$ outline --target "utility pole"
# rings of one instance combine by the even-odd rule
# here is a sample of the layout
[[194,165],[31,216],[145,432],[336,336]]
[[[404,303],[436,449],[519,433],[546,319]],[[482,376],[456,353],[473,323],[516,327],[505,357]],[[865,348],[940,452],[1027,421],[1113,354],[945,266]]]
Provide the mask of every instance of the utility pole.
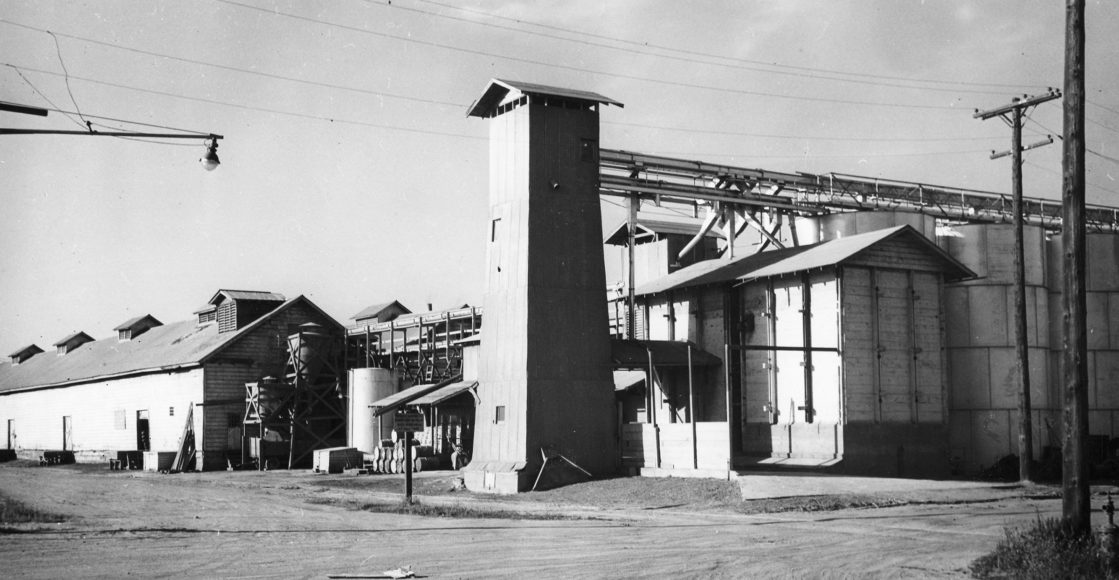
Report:
[[1028,333],[1026,313],[1023,220],[1022,209],[1022,151],[1052,143],[1051,135],[1048,140],[1022,147],[1022,129],[1024,112],[1034,106],[1060,97],[1060,92],[1051,88],[1048,94],[1037,96],[1016,98],[1008,105],[987,111],[975,111],[974,118],[985,120],[998,116],[1008,123],[1012,128],[1011,148],[1009,152],[999,153],[992,152],[991,158],[995,159],[1008,154],[1012,156],[1012,188],[1013,196],[1012,211],[1014,219],[1015,324],[1016,374],[1019,383],[1018,402],[1018,448],[1020,481],[1024,483],[1032,480],[1031,467],[1033,452],[1028,345]]
[[627,278],[626,287],[627,291],[625,329],[625,338],[632,340],[639,338],[636,334],[635,276],[635,250],[637,226],[637,215],[639,210],[640,198],[634,195],[628,198],[627,231]]
[[1087,362],[1085,249],[1086,239],[1084,219],[1085,207],[1085,146],[1084,142],[1085,110],[1085,0],[1066,0],[1066,45],[1065,49],[1062,214],[1063,286],[1062,301],[1063,317],[1062,388],[1064,396],[1063,421],[1063,449],[1062,514],[1064,522],[1073,531],[1085,535],[1090,533],[1090,495],[1087,464],[1083,458],[1088,438]]

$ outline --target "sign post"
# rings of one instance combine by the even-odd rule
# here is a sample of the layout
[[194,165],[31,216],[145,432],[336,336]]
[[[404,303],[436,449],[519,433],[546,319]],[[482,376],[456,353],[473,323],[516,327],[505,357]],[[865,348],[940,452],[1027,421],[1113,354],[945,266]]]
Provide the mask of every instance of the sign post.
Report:
[[416,432],[422,432],[424,428],[424,417],[422,413],[403,411],[397,411],[394,417],[395,421],[394,430],[405,439],[405,465],[404,469],[405,475],[405,500],[407,504],[412,505],[412,477],[413,463],[411,447],[412,434]]

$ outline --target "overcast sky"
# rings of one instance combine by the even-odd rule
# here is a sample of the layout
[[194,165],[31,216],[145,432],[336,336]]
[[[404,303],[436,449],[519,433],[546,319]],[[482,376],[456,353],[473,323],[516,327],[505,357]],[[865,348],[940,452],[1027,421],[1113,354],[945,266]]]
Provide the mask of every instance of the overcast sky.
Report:
[[[0,0],[0,100],[86,114],[34,117],[0,112],[0,126],[45,129],[120,128],[165,132],[164,127],[220,134],[221,168],[208,173],[199,166],[203,143],[158,144],[85,136],[0,136],[0,356],[32,342],[46,348],[73,330],[104,338],[125,319],[149,313],[166,322],[186,319],[220,287],[307,295],[341,322],[371,303],[398,299],[414,310],[481,303],[487,197],[487,122],[464,114],[492,76],[594,91],[626,104],[603,109],[602,147],[782,171],[835,172],[1003,192],[1009,191],[1010,160],[988,160],[989,151],[1008,149],[1011,130],[999,120],[975,121],[971,113],[1063,85],[1064,3],[1055,1],[635,1],[499,2],[424,0],[73,2]],[[1119,78],[1113,61],[1119,53],[1119,5],[1088,0],[1088,202],[1119,207]],[[1026,153],[1025,194],[1060,197],[1060,144]],[[1026,144],[1061,131],[1061,100],[1035,108],[1025,131]]]

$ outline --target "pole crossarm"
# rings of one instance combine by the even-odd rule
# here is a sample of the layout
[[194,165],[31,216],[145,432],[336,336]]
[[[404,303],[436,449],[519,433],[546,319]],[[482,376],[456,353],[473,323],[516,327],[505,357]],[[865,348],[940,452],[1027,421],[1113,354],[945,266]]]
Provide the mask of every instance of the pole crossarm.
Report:
[[1016,109],[1024,110],[1042,103],[1061,97],[1061,91],[1055,88],[1050,88],[1048,93],[1042,95],[1030,96],[1025,96],[1021,99],[1014,99],[1010,104],[984,111],[975,110],[973,118],[986,120],[996,116],[1003,116],[1011,113]]
[[[1013,218],[1011,195],[1002,193],[836,173],[821,174],[776,172],[614,150],[602,149],[600,153],[599,193],[604,196],[635,197],[657,203],[664,201],[691,204],[720,203],[771,209],[802,215],[813,215],[862,210],[894,210],[921,213],[952,221],[987,223],[1010,223]],[[1061,230],[1061,201],[1027,197],[1021,202],[1025,222],[1054,231]],[[1089,231],[1119,232],[1119,207],[1091,205],[1084,210],[1084,223]]]

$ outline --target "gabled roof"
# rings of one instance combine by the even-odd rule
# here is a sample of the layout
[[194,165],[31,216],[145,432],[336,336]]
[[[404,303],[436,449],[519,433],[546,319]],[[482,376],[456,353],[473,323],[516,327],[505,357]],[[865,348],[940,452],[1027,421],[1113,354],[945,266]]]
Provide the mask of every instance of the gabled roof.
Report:
[[404,313],[411,313],[411,310],[404,306],[397,300],[390,302],[371,305],[351,317],[352,320],[360,320],[368,318],[378,317],[386,310],[395,305]]
[[[702,225],[698,222],[687,222],[646,218],[639,218],[636,225],[637,237],[663,235],[685,235],[693,237],[700,232]],[[624,220],[604,238],[604,244],[623,246],[627,244],[628,236],[628,222]],[[706,235],[706,237],[724,238],[722,234],[713,227]]]
[[152,372],[165,372],[198,366],[221,353],[225,348],[280,313],[302,302],[323,316],[338,331],[344,327],[302,295],[285,302],[256,320],[235,332],[219,333],[216,324],[198,325],[195,319],[167,324],[153,328],[129,341],[120,342],[114,337],[89,342],[81,348],[65,356],[33,357],[18,365],[0,362],[0,393],[57,386]]
[[269,292],[257,291],[229,290],[223,289],[217,291],[213,297],[209,300],[209,304],[216,305],[226,299],[284,302],[286,298],[281,294]]
[[839,238],[811,246],[795,256],[770,264],[739,277],[743,281],[776,276],[823,267],[842,264],[875,245],[891,239],[903,238],[908,242],[918,245],[942,262],[944,270],[950,279],[960,279],[974,277],[975,273],[938,246],[932,241],[909,225],[902,225],[843,238]]
[[839,265],[854,258],[871,247],[891,239],[903,238],[908,242],[919,246],[939,261],[950,279],[962,279],[976,276],[973,272],[926,237],[907,224],[824,242],[812,245],[788,248],[758,253],[733,260],[717,259],[702,261],[640,286],[634,291],[638,295],[647,295],[685,288],[728,282],[734,280],[745,281],[788,274],[824,267]]
[[499,79],[491,80],[481,97],[468,109],[467,116],[486,117],[490,116],[496,107],[501,104],[509,93],[518,92],[528,95],[539,95],[559,97],[564,99],[614,105],[624,107],[622,103],[593,92],[543,85],[532,83]]
[[135,317],[113,328],[113,330],[119,331],[122,330],[129,330],[142,325],[149,328],[162,325],[162,322],[150,315],[144,315]]

